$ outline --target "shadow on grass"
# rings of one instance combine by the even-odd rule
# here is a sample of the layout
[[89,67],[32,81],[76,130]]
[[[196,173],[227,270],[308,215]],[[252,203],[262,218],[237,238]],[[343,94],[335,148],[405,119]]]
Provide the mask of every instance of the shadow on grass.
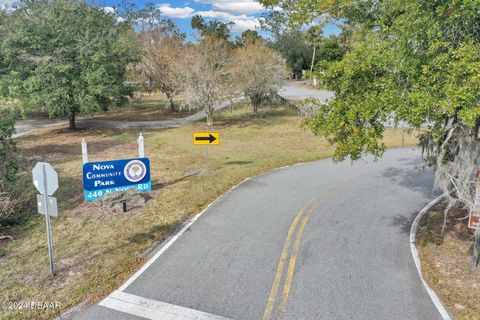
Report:
[[[445,230],[443,230],[444,218],[444,210],[446,206],[446,202],[442,202],[433,207],[425,216],[420,223],[419,232],[418,231],[417,241],[420,245],[425,246],[429,244],[442,245],[447,234],[461,241],[473,241],[474,237],[474,231],[468,228],[468,219],[465,218],[468,216],[468,210],[457,208],[453,208],[448,212],[445,226]],[[473,244],[469,252],[471,255],[473,248]]]
[[[216,121],[216,125],[223,126],[228,126],[233,125],[237,126],[241,128],[252,127],[256,127],[260,128],[268,126],[280,118],[289,116],[293,116],[297,115],[285,106],[277,106],[270,108],[272,109],[264,108],[260,109],[259,113],[255,115],[252,113],[251,109],[243,106],[235,110],[233,114],[227,111],[222,111],[217,117]],[[242,113],[237,113],[240,111]]]
[[159,225],[151,227],[148,231],[140,233],[138,233],[134,235],[129,238],[128,239],[129,242],[137,244],[142,244],[148,242],[159,240],[160,236],[166,234],[166,232],[178,226],[178,223],[173,223],[171,224]]
[[226,165],[244,165],[253,163],[255,161],[229,161],[222,164]]
[[191,172],[190,172],[181,177],[165,182],[156,182],[152,183],[152,190],[158,190],[177,183],[180,182],[181,182],[192,176],[198,175],[201,171],[202,170],[196,170]]

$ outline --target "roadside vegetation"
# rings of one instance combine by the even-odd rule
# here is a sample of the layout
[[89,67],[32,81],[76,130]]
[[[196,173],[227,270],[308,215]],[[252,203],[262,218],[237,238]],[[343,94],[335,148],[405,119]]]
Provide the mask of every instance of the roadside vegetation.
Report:
[[480,273],[473,271],[470,266],[473,247],[474,231],[467,227],[468,221],[465,217],[469,211],[452,208],[448,214],[445,228],[443,227],[444,221],[444,211],[449,203],[441,203],[430,211],[420,226],[417,238],[417,244],[420,255],[424,277],[440,298],[442,302],[453,314],[454,319],[475,320],[480,316],[480,307],[478,300],[480,293]]

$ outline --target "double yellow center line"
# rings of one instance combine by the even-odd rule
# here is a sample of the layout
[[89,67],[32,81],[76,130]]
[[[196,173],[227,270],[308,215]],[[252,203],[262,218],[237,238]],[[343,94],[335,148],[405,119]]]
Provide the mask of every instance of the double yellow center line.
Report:
[[293,244],[293,248],[291,253],[287,271],[281,296],[281,301],[279,307],[279,313],[285,313],[294,273],[297,256],[301,243],[301,239],[306,225],[319,200],[317,196],[315,196],[301,209],[295,217],[288,231],[285,243],[282,250],[277,268],[272,286],[265,309],[263,317],[264,320],[271,319],[277,298],[288,255],[292,240],[298,225],[300,224]]
[[[280,257],[267,303],[264,311],[263,320],[268,320],[274,318],[281,319],[286,311],[289,296],[291,288],[297,260],[297,255],[301,245],[301,240],[305,227],[314,211],[318,206],[321,200],[340,191],[352,184],[353,180],[349,180],[330,190],[322,195],[318,194],[309,200],[305,206],[301,208],[295,217],[288,231],[287,235]],[[283,289],[281,293],[281,297],[277,312],[274,311],[277,302],[278,294],[292,242],[295,234],[287,270],[284,281]]]

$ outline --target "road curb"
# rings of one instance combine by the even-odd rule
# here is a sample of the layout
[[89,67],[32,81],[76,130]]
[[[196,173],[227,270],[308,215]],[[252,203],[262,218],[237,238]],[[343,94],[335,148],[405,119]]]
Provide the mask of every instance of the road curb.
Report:
[[419,224],[421,220],[430,209],[436,204],[442,200],[446,198],[446,194],[442,194],[433,200],[422,209],[416,217],[413,222],[410,231],[410,243],[411,251],[417,271],[422,282],[433,303],[444,320],[452,320],[452,317],[443,305],[436,293],[430,287],[423,277],[421,269],[421,265],[419,256],[417,248],[415,244],[416,240],[416,235],[418,230]]

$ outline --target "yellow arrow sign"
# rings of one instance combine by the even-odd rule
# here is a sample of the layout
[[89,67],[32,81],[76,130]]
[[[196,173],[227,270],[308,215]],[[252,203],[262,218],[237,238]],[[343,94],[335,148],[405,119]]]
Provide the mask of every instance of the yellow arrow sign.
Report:
[[193,143],[196,145],[219,145],[220,141],[219,140],[219,134],[215,132],[210,132],[212,133],[207,132],[204,132],[200,133],[193,133]]

